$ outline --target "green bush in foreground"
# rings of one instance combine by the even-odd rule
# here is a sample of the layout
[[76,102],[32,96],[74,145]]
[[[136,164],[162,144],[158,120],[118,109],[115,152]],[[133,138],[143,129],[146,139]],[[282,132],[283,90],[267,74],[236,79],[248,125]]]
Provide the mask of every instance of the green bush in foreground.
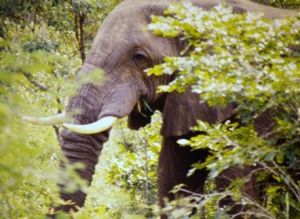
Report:
[[[210,181],[208,188],[213,185],[213,181],[226,169],[247,166],[254,166],[253,171],[243,178],[238,178],[231,183],[224,192],[218,192],[214,189],[208,189],[207,194],[195,194],[194,197],[172,202],[167,209],[172,218],[181,218],[189,213],[192,207],[200,209],[206,208],[208,215],[220,216],[225,217],[225,213],[217,206],[221,199],[230,194],[237,203],[248,206],[248,210],[244,216],[255,215],[259,218],[296,218],[300,216],[300,190],[299,186],[300,160],[300,91],[299,87],[300,77],[300,66],[299,51],[292,50],[291,46],[299,45],[300,30],[299,25],[299,18],[289,18],[282,20],[267,20],[260,14],[253,13],[233,14],[230,7],[218,6],[209,11],[205,11],[189,3],[173,4],[165,13],[165,17],[153,16],[153,23],[149,25],[148,29],[156,34],[166,37],[178,37],[187,41],[188,45],[180,57],[166,57],[164,63],[146,71],[151,75],[177,74],[177,78],[170,83],[159,88],[160,92],[184,92],[187,88],[198,94],[200,101],[206,101],[212,106],[236,103],[237,122],[226,121],[225,123],[212,125],[199,121],[197,126],[192,129],[204,133],[189,140],[182,139],[178,142],[184,146],[190,146],[194,149],[208,149],[211,154],[204,163],[195,163],[190,173],[200,168],[208,168]],[[250,175],[255,175],[257,180],[263,185],[263,194],[260,200],[254,200],[247,196],[241,189],[246,182],[250,180]],[[264,112],[273,116],[274,125],[271,129],[259,136],[254,127],[254,119]]]

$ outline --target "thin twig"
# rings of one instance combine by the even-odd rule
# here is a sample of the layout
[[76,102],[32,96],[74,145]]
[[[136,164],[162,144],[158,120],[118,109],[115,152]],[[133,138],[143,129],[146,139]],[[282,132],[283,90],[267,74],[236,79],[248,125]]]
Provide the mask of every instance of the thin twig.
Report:
[[32,84],[39,89],[43,91],[47,91],[48,89],[48,87],[34,80],[33,80],[31,75],[27,73],[25,73],[23,74],[28,81]]
[[296,197],[299,203],[300,201],[300,193],[299,188],[292,178],[291,178],[289,174],[285,172],[282,168],[273,161],[272,160],[272,164],[278,169],[281,174],[282,178],[284,179],[286,183],[290,183],[293,188],[294,186],[294,194]]
[[247,211],[245,212],[240,212],[231,216],[232,219],[233,219],[239,216],[245,215],[245,216],[249,215],[253,215],[257,217],[254,218],[266,218],[271,219],[275,219],[277,218],[268,215],[262,214],[264,213],[256,212]]
[[292,192],[296,197],[299,202],[300,202],[300,198],[297,193],[297,190],[294,189],[292,185],[290,185],[290,183],[285,179],[287,178],[285,178],[287,174],[286,175],[282,175],[274,170],[269,166],[265,163],[264,162],[260,162],[261,165],[263,166],[272,173],[277,176],[281,178],[286,184],[286,185]]
[[253,200],[249,197],[247,196],[249,195],[243,194],[243,199],[245,200],[252,205],[261,210],[264,214],[269,215],[271,216],[267,217],[273,219],[275,218],[268,213],[270,212],[255,201]]
[[145,193],[147,202],[150,203],[149,190],[149,161],[147,151],[147,145],[148,147],[147,143],[146,138],[147,140],[147,134],[145,130],[146,129],[142,129],[144,130],[144,138],[140,138],[140,140],[142,143],[144,151],[145,161],[145,175],[146,179],[145,184]]

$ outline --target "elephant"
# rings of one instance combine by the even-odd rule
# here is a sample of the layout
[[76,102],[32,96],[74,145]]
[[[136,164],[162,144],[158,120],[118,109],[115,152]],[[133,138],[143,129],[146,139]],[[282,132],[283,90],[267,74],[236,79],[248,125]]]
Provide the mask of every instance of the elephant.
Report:
[[[132,129],[138,129],[149,123],[154,110],[162,111],[163,121],[161,132],[163,140],[158,167],[159,201],[161,206],[164,207],[164,198],[175,199],[174,194],[169,192],[176,184],[185,184],[189,190],[201,193],[207,176],[207,170],[200,170],[188,178],[187,173],[193,163],[203,160],[207,157],[208,152],[203,150],[193,151],[185,147],[181,147],[177,144],[177,140],[183,138],[189,138],[195,134],[189,129],[195,125],[198,119],[212,124],[222,122],[235,117],[235,107],[233,103],[225,107],[211,107],[206,103],[199,102],[199,96],[189,91],[182,93],[156,93],[157,87],[172,81],[177,74],[162,76],[147,76],[144,70],[162,62],[165,56],[178,56],[187,43],[177,38],[165,38],[156,36],[144,29],[146,25],[150,23],[152,15],[162,15],[171,2],[179,2],[174,0],[125,0],[116,7],[107,17],[102,24],[93,42],[90,52],[81,69],[79,78],[85,77],[99,68],[104,70],[104,81],[98,81],[82,83],[75,95],[71,97],[64,113],[74,120],[74,124],[64,123],[65,129],[60,132],[60,144],[64,155],[70,163],[82,162],[86,166],[77,173],[90,184],[101,152],[103,143],[108,140],[110,128],[117,119],[128,116],[128,126]],[[280,9],[261,5],[245,0],[193,0],[192,3],[206,10],[210,9],[220,3],[229,5],[233,7],[234,12],[241,13],[248,11],[261,12],[268,18],[282,18],[295,15],[289,10]],[[66,201],[72,201],[73,204],[59,207],[62,210],[68,212],[84,205],[86,194],[80,190],[70,193],[63,192],[65,185],[61,184],[61,198]],[[65,115],[59,115],[54,118],[48,118],[32,121],[37,123],[50,124],[50,120],[56,123],[62,120]],[[266,116],[256,123],[267,127],[272,121]],[[255,189],[250,186],[249,193],[255,195]],[[260,133],[265,129],[260,127]],[[150,105],[151,110],[145,104]],[[247,174],[246,168],[243,174]]]

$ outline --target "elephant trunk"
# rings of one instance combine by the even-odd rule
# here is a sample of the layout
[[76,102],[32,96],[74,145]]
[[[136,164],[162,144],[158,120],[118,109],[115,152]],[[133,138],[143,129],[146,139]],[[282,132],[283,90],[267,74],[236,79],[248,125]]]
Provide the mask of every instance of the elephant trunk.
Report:
[[[76,163],[80,163],[84,165],[84,168],[77,170],[78,175],[83,179],[87,181],[88,185],[91,183],[93,175],[95,171],[95,166],[98,162],[98,158],[101,152],[103,143],[107,141],[108,137],[109,131],[106,131],[98,134],[92,135],[83,135],[72,132],[68,130],[63,130],[60,135],[61,139],[60,141],[61,145],[62,151],[68,163],[72,164]],[[86,194],[80,189],[75,190],[77,191],[69,192],[67,191],[67,187],[70,179],[65,179],[62,183],[58,183],[61,191],[61,195],[62,200],[67,201],[71,201],[72,203],[64,205],[58,208],[66,212],[72,210],[76,211],[76,207],[82,207],[86,198]],[[64,171],[65,167],[65,163],[61,161],[61,167]]]
[[[116,79],[117,80],[110,79],[105,81],[103,85],[98,86],[90,83],[82,86],[78,94],[71,99],[66,109],[66,113],[72,116],[76,125],[81,125],[93,123],[102,118],[120,118],[126,116],[131,112],[139,98],[140,95],[136,86],[128,80]],[[73,132],[66,129],[60,133],[60,142],[63,153],[66,158],[67,162],[72,164],[77,163],[83,163],[85,168],[77,170],[79,176],[90,184],[93,176],[98,159],[102,149],[103,143],[108,140],[109,130],[100,133],[92,134],[82,134]],[[80,207],[83,206],[86,195],[84,192],[79,189],[77,191],[70,193],[66,192],[67,184],[72,179],[66,179],[64,182],[59,184],[61,191],[61,198],[66,201],[71,201],[72,204],[62,206],[58,209],[68,212],[71,210],[76,210],[76,206]],[[65,168],[65,163],[61,161],[61,166],[64,171]]]
[[[67,163],[72,164],[79,163],[84,164],[83,168],[76,170],[79,176],[90,184],[95,170],[95,166],[98,162],[98,158],[101,152],[103,143],[108,140],[109,131],[104,132],[92,135],[78,134],[66,129],[64,129],[60,134],[60,143],[62,152],[66,159],[66,163],[61,161],[61,167],[64,172]],[[75,124],[86,124],[91,123],[97,120],[98,112],[101,107],[101,103],[98,98],[101,89],[91,84],[84,84],[81,88],[78,94],[71,98],[66,109],[67,114],[72,117]],[[83,206],[86,195],[80,188],[72,192],[68,192],[68,184],[73,181],[70,179],[66,178],[64,173],[63,180],[59,183],[61,199],[65,201],[71,202],[58,208],[57,210],[62,210],[68,212],[71,210],[76,211],[76,206],[80,207]]]

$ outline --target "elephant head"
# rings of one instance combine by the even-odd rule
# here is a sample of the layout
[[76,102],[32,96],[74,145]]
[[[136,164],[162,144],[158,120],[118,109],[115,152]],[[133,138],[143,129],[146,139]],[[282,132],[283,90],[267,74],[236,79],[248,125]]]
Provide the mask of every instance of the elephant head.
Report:
[[[118,5],[106,18],[96,36],[89,55],[82,67],[79,78],[87,77],[98,69],[104,69],[104,80],[83,83],[75,95],[71,97],[66,109],[66,114],[73,118],[74,124],[65,124],[66,129],[60,133],[60,143],[64,154],[70,163],[80,162],[85,164],[85,168],[78,171],[79,175],[90,183],[104,142],[108,139],[109,129],[117,118],[128,116],[128,123],[130,128],[136,129],[150,122],[150,116],[155,109],[163,112],[163,124],[162,133],[163,137],[174,136],[180,136],[188,133],[190,128],[200,119],[211,123],[220,122],[234,115],[234,107],[231,105],[225,108],[210,108],[206,103],[200,103],[198,97],[190,92],[183,93],[161,94],[156,93],[156,88],[171,81],[176,75],[156,77],[147,75],[144,70],[162,62],[165,56],[179,56],[181,50],[185,47],[185,42],[177,38],[164,38],[156,36],[145,30],[145,26],[150,23],[152,15],[162,15],[172,0],[142,0],[138,1],[128,0]],[[251,11],[259,11],[266,12],[266,16],[271,18],[288,16],[289,12],[262,6],[243,0],[230,0],[226,1],[214,0],[192,1],[203,9],[208,9],[219,3],[231,4],[236,12]],[[61,199],[73,201],[73,205],[63,206],[64,211],[68,211],[76,206],[83,206],[86,194],[80,190],[73,193],[66,193],[62,188]],[[49,124],[48,118],[35,122]],[[61,121],[61,115],[54,122]]]
[[[128,124],[130,128],[136,129],[150,122],[150,117],[154,110],[166,111],[164,127],[162,131],[164,135],[180,135],[189,131],[189,127],[195,124],[197,118],[213,122],[216,112],[212,113],[205,103],[201,109],[197,96],[187,93],[183,95],[175,94],[169,95],[156,93],[156,88],[160,85],[165,84],[172,80],[171,76],[156,77],[147,75],[144,70],[162,62],[165,56],[178,56],[185,43],[177,39],[169,39],[156,36],[145,30],[146,25],[150,23],[152,15],[162,15],[164,10],[169,6],[165,1],[125,1],[115,8],[104,21],[95,38],[90,53],[82,67],[79,78],[89,77],[90,74],[97,74],[97,69],[104,69],[104,80],[83,83],[77,93],[70,100],[66,108],[66,114],[73,117],[74,124],[63,124],[67,128],[60,133],[61,147],[65,156],[70,163],[80,162],[84,164],[85,168],[78,171],[79,175],[90,183],[104,142],[108,139],[109,129],[116,119],[128,116]],[[63,200],[71,200],[75,204],[63,206],[64,210],[68,211],[75,206],[83,206],[86,194],[79,190],[74,193],[65,193],[62,188],[61,196]],[[176,116],[180,116],[174,125],[173,121]],[[185,117],[183,112],[189,112],[189,116]]]
[[[79,175],[90,183],[91,182],[95,167],[104,142],[108,139],[109,132],[109,128],[117,118],[122,118],[128,115],[128,124],[130,128],[136,129],[150,122],[150,117],[154,110],[163,110],[166,95],[156,93],[156,89],[158,85],[166,83],[172,79],[167,76],[160,77],[148,76],[144,71],[145,69],[162,62],[165,56],[173,56],[178,55],[182,46],[180,41],[176,39],[168,39],[155,36],[145,30],[146,25],[151,21],[151,15],[156,14],[162,14],[167,5],[166,3],[162,2],[151,3],[151,1],[125,1],[118,6],[110,13],[101,26],[96,36],[89,55],[82,67],[79,78],[85,78],[90,76],[90,74],[97,74],[97,69],[103,69],[104,75],[103,80],[95,81],[82,84],[78,91],[70,100],[66,108],[66,115],[72,116],[74,124],[63,124],[67,128],[60,133],[61,145],[64,154],[70,163],[80,162],[84,164],[85,168],[78,171]],[[79,190],[74,193],[61,192],[61,196],[63,200],[71,200],[75,204],[63,206],[63,210],[68,211],[75,206],[82,206],[85,199],[85,193]]]

